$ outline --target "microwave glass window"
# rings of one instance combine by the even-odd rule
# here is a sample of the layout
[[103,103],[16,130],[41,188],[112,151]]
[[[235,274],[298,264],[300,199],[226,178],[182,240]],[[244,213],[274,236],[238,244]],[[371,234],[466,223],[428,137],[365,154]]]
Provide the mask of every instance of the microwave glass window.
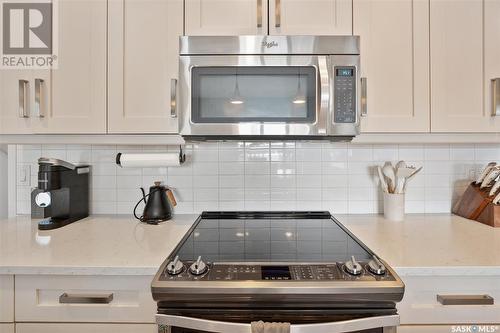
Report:
[[226,123],[259,122],[312,123],[316,121],[316,93],[317,89],[316,68],[311,66],[298,67],[282,66],[264,66],[260,67],[192,67],[192,122],[197,123]]

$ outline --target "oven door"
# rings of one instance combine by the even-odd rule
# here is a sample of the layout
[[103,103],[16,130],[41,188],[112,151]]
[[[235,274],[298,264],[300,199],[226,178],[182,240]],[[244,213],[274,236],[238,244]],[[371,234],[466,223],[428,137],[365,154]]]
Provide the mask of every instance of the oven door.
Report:
[[262,56],[243,56],[232,55],[228,56],[180,56],[180,78],[177,99],[171,102],[178,105],[180,110],[180,127],[182,136],[204,137],[247,136],[324,136],[328,135],[331,111],[331,79],[330,56],[282,56],[278,55]]
[[[290,333],[353,333],[357,332],[370,333],[396,333],[396,329],[400,322],[399,315],[389,315],[385,316],[377,316],[358,319],[322,323],[302,324],[292,324],[290,328]],[[252,333],[251,325],[246,323],[240,323],[209,320],[182,316],[157,314],[156,317],[160,332],[177,333],[204,333],[211,332],[224,333]],[[300,317],[300,311],[296,314]]]

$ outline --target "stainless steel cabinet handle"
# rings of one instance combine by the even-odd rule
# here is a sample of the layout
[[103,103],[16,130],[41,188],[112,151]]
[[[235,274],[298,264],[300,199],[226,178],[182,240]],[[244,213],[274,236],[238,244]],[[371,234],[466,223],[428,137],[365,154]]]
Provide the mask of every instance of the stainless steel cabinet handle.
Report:
[[44,108],[44,103],[43,90],[44,80],[42,79],[35,79],[35,113],[39,118],[43,118],[45,116],[44,113],[43,106]]
[[171,106],[171,117],[173,118],[177,118],[177,79],[171,79]]
[[[399,325],[400,321],[399,315],[390,315],[388,316],[378,316],[366,318],[342,321],[322,323],[290,325],[290,333],[341,333],[361,331],[384,327],[394,327]],[[157,324],[207,332],[252,333],[251,324],[217,321],[188,317],[169,315],[156,315]]]
[[367,79],[366,77],[362,77],[361,80],[361,102],[360,100],[361,106],[361,116],[363,117],[367,116],[368,112],[367,105]]
[[113,293],[107,294],[75,294],[63,293],[59,298],[59,303],[64,304],[108,304],[112,302],[113,298]]
[[257,0],[257,28],[262,28],[263,21],[262,8],[262,0]]
[[275,26],[276,28],[280,28],[281,26],[281,0],[275,0]]
[[19,80],[19,117],[22,118],[29,118],[28,101],[29,96],[28,95],[28,86],[29,82],[26,80],[21,80],[23,79]]
[[492,116],[500,116],[500,78],[494,78],[496,79],[492,79]]
[[488,295],[441,295],[437,294],[437,300],[440,304],[445,305],[494,305],[494,298]]

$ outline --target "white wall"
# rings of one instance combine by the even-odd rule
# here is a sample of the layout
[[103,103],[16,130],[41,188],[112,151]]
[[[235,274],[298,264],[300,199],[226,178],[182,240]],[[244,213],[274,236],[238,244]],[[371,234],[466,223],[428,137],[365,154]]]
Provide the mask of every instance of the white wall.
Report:
[[[131,214],[134,205],[140,197],[139,186],[149,187],[155,180],[161,180],[173,188],[179,203],[176,213],[195,213],[206,210],[328,210],[334,213],[376,213],[381,211],[381,195],[373,167],[387,160],[396,162],[401,159],[417,166],[424,166],[423,172],[415,177],[408,187],[406,206],[409,213],[443,213],[450,212],[454,198],[461,193],[478,168],[493,160],[500,161],[500,145],[355,145],[344,143],[312,142],[223,142],[219,143],[196,143],[185,146],[188,160],[183,167],[166,168],[123,169],[114,165],[116,152],[146,152],[177,151],[178,147],[151,147],[51,145],[17,146],[18,157],[17,165],[31,165],[31,185],[36,187],[37,158],[41,156],[59,158],[74,162],[90,163],[93,168],[91,198],[92,213]],[[30,186],[17,186],[17,213],[30,214]]]

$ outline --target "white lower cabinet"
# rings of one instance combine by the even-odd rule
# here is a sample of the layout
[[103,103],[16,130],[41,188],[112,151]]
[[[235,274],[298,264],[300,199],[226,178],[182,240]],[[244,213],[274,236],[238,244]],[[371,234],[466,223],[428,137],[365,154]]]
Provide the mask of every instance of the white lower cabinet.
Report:
[[[500,277],[496,276],[404,276],[403,280],[405,284],[405,294],[403,300],[397,306],[402,325],[423,325],[421,331],[415,328],[420,326],[403,328],[402,332],[450,332],[451,325],[500,325]],[[437,300],[438,295],[457,298],[461,300],[468,298],[468,304],[454,305],[443,305]],[[480,305],[480,299],[486,295],[494,299],[494,304],[488,305]],[[424,325],[443,325],[447,328],[430,326]],[[437,330],[424,330],[427,326]]]
[[45,276],[24,275],[15,277],[15,322],[97,323],[155,323],[156,304],[152,298],[150,288],[152,276]]
[[0,323],[0,333],[13,333],[15,332],[15,328],[14,324],[12,324]]
[[[64,324],[56,323],[54,324],[24,323],[22,324],[16,324],[15,332],[18,333],[65,333],[69,332],[74,333],[118,333],[154,333],[158,332],[157,325],[153,324]],[[12,331],[5,331],[8,332],[14,332],[14,328]],[[0,332],[4,333],[1,329]]]
[[[10,275],[0,275],[0,323],[10,323],[14,322],[14,276]],[[5,327],[0,328],[0,333],[4,333]]]

